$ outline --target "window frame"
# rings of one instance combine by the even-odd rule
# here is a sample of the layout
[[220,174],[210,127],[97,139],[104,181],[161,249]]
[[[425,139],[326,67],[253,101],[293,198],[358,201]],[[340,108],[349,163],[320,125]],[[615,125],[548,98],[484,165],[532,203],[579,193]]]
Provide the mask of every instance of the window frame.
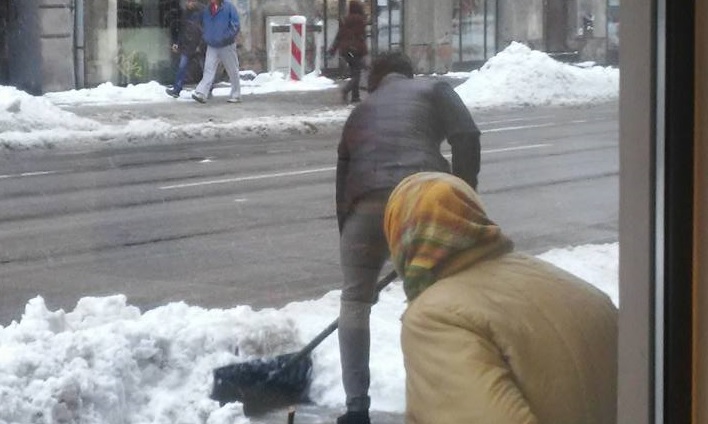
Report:
[[695,5],[657,0],[648,3],[637,0],[623,0],[621,8],[621,22],[634,23],[621,26],[620,167],[620,287],[618,422],[692,422],[693,335],[691,329],[693,310],[693,286],[694,98],[694,19]]

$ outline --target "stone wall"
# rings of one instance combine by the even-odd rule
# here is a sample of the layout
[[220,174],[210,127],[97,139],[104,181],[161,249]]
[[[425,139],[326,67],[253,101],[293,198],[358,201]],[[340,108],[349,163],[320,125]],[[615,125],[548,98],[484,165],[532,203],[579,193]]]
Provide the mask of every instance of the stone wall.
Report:
[[117,0],[91,0],[85,2],[85,32],[85,63],[86,85],[90,87],[109,81],[118,82],[118,74],[115,61],[118,55]]
[[75,87],[74,50],[74,15],[71,6],[71,0],[39,0],[38,19],[41,30],[40,39],[40,55],[42,59],[42,84],[44,92],[55,91],[60,91]]
[[444,73],[450,71],[452,67],[452,30],[453,0],[441,0],[434,2],[423,0],[407,0],[405,4],[404,23],[404,48],[411,58],[414,65],[415,72],[422,73]]
[[7,5],[6,30],[8,56],[7,77],[9,83],[32,94],[42,94],[48,91],[56,91],[74,87],[73,44],[73,13],[70,0],[11,0]]
[[38,0],[11,0],[9,6],[8,32],[7,37],[10,59],[8,66],[10,84],[32,94],[39,94],[43,93],[41,68],[42,64],[40,41],[41,31],[38,10]]
[[508,0],[498,0],[497,45],[497,49],[500,51],[507,47],[512,41],[521,42],[534,49],[545,50],[544,29],[544,0],[528,0],[524,1]]

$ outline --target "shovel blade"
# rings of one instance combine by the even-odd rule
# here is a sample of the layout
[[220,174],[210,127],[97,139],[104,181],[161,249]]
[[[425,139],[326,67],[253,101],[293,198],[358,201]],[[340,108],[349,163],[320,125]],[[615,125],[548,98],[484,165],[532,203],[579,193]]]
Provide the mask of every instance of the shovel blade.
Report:
[[309,387],[312,368],[312,361],[309,356],[305,356],[293,362],[289,361],[297,353],[291,353],[270,358],[263,358],[225,366],[215,369],[213,387],[211,398],[223,404],[235,401],[243,403],[245,415],[250,416],[268,411],[272,409],[306,401]]

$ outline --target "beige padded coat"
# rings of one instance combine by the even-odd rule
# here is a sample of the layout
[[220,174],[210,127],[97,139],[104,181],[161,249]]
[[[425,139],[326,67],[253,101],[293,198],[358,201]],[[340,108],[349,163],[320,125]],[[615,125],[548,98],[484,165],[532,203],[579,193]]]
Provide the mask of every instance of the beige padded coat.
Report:
[[435,283],[414,300],[404,314],[402,328],[402,345],[407,373],[406,392],[407,405],[406,422],[410,424],[611,424],[616,421],[617,311],[608,296],[589,284],[541,260],[518,253],[510,253],[481,263]]
[[611,424],[616,422],[617,362],[617,309],[607,295],[592,285],[549,263],[529,255],[513,252],[513,244],[487,216],[477,194],[459,178],[443,173],[422,172],[404,179],[391,194],[386,209],[384,226],[393,262],[404,283],[404,289],[410,302],[402,318],[402,347],[406,372],[406,423],[413,424]]

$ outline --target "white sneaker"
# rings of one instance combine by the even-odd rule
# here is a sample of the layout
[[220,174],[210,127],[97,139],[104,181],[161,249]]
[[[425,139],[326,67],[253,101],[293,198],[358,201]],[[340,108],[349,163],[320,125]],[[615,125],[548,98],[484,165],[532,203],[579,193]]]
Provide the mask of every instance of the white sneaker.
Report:
[[241,99],[240,97],[236,97],[234,98],[228,98],[227,101],[229,103],[241,103]]

